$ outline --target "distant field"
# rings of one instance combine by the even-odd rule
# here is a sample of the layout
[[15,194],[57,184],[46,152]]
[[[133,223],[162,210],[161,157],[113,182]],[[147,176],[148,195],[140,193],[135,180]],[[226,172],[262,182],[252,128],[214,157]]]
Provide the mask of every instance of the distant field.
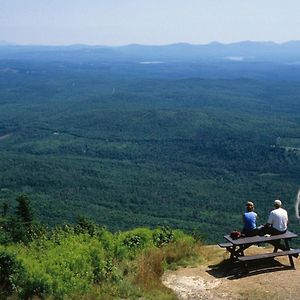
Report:
[[279,140],[280,145],[287,147],[294,148],[299,148],[300,150],[300,138],[283,138]]
[[0,135],[0,141],[6,139],[7,138],[12,134],[7,134],[3,135]]

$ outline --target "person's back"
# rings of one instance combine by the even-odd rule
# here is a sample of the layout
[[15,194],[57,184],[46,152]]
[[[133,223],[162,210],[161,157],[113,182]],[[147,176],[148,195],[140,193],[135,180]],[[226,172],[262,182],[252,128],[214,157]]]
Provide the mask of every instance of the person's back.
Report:
[[281,233],[285,232],[287,230],[288,220],[288,216],[287,211],[279,206],[280,207],[278,207],[271,211],[267,223],[271,225],[273,229],[274,229]]
[[[283,234],[286,232],[288,224],[288,215],[286,210],[281,207],[283,203],[279,200],[274,200],[274,205],[275,209],[270,212],[268,220],[263,229],[264,234],[269,234],[274,235]],[[285,245],[281,245],[280,241],[275,241],[277,242],[269,242],[279,249],[283,250],[283,251],[287,250]]]
[[252,230],[256,228],[256,220],[257,214],[255,212],[251,211],[249,212],[245,212],[244,215],[244,228],[247,230]]
[[256,226],[256,222],[257,214],[252,210],[254,210],[254,206],[253,202],[249,201],[248,201],[246,205],[246,211],[243,215],[243,219],[244,225],[242,233],[246,236],[253,236],[258,234]]

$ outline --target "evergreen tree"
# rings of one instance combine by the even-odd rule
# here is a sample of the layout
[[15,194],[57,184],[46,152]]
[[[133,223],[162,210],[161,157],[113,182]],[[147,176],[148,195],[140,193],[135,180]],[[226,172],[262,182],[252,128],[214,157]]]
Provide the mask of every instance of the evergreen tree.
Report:
[[2,216],[3,218],[7,217],[9,209],[9,204],[5,201],[2,206]]
[[34,219],[32,211],[30,204],[30,199],[25,195],[21,195],[16,198],[18,204],[16,210],[16,215],[20,222],[21,222],[26,226],[30,226],[32,223]]
[[35,226],[33,213],[30,204],[30,199],[25,195],[21,195],[16,198],[17,204],[15,214],[9,220],[9,232],[11,237],[14,242],[22,242],[27,243],[31,241],[35,235]]

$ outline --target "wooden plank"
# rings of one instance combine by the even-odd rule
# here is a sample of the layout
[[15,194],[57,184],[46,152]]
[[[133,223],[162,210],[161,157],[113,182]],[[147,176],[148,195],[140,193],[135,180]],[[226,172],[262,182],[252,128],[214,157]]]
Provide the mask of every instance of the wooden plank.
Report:
[[233,247],[233,244],[228,242],[229,243],[219,243],[218,245],[222,248],[228,248]]
[[253,244],[272,241],[274,240],[285,239],[295,238],[299,236],[298,235],[289,231],[286,232],[286,233],[278,235],[266,236],[260,236],[246,237],[242,237],[238,239],[235,240],[231,238],[230,237],[229,235],[225,235],[224,238],[231,243],[236,246],[241,245]]
[[245,256],[238,257],[238,260],[245,262],[245,261],[249,261],[263,259],[276,257],[281,256],[293,255],[298,254],[300,253],[300,249],[292,249],[294,250],[289,250],[276,252],[260,254],[257,255]]

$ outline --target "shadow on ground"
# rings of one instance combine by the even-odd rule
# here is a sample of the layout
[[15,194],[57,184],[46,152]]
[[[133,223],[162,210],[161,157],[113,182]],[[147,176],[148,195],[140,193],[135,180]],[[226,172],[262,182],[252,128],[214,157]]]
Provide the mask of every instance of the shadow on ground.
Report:
[[238,262],[233,263],[228,259],[224,260],[217,264],[207,266],[210,268],[206,272],[215,277],[216,278],[226,278],[230,280],[237,279],[243,277],[248,277],[260,274],[267,273],[282,271],[289,269],[290,270],[292,266],[283,264],[277,260],[273,258],[269,259],[258,261],[252,261],[247,264],[248,272],[247,272],[242,263]]

